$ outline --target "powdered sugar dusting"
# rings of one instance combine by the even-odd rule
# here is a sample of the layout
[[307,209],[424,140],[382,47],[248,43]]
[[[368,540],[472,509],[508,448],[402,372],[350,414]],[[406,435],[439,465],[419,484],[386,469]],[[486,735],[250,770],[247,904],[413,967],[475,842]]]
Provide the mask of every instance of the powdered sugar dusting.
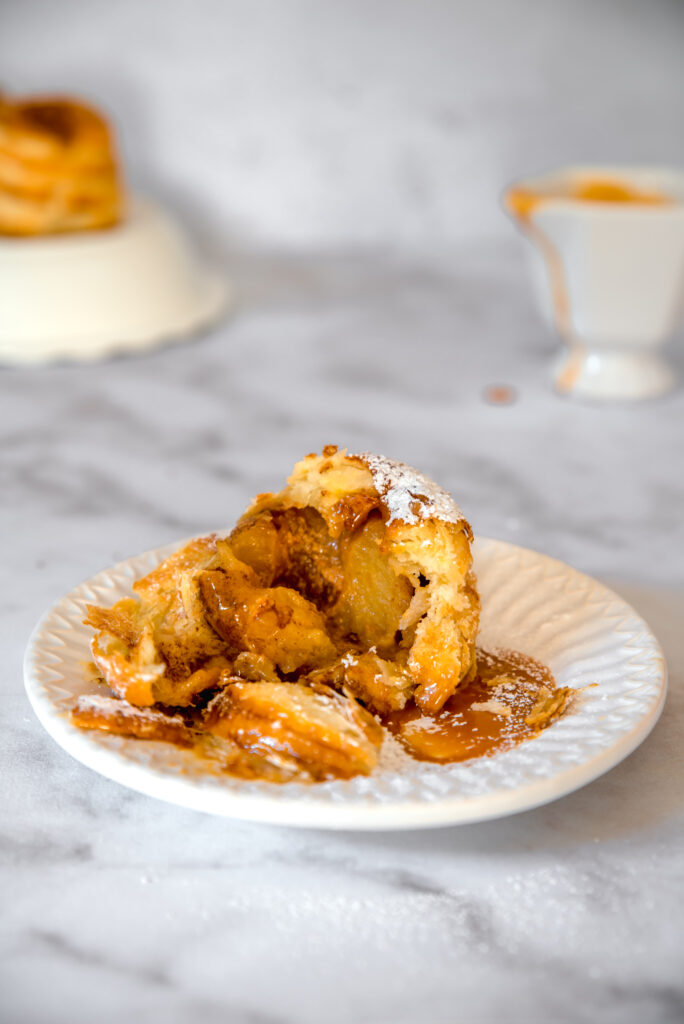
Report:
[[483,702],[476,702],[471,705],[471,710],[478,711],[483,711],[509,718],[512,714],[512,709],[507,703],[493,699]]
[[381,748],[377,765],[373,773],[402,773],[415,771],[416,761],[406,750],[395,736],[386,731]]
[[158,723],[184,725],[183,719],[177,715],[171,716],[154,709],[132,706],[120,699],[97,694],[80,696],[76,703],[76,710],[83,712],[97,712],[107,714],[113,714],[138,721],[144,721],[152,723]]
[[400,521],[410,525],[431,519],[435,519],[453,523],[465,523],[465,516],[449,494],[431,480],[408,465],[372,453],[360,453],[354,457],[363,461],[370,471],[379,494],[389,513],[389,522]]

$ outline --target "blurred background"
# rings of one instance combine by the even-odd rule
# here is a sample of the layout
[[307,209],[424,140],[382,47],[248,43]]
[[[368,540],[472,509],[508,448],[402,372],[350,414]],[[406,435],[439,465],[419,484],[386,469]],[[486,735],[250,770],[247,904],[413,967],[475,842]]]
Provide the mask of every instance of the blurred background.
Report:
[[430,0],[252,0],[56,0],[4,0],[0,6],[0,78],[9,92],[64,91],[87,95],[115,116],[129,175],[140,187],[163,188],[202,206],[207,217],[231,237],[285,247],[356,245],[418,247],[465,246],[491,239],[509,240],[513,232],[496,203],[504,185],[513,177],[559,164],[585,162],[684,163],[682,122],[684,6],[679,0]]
[[[680,522],[669,466],[679,450],[680,432],[671,428],[681,406],[681,392],[640,405],[584,405],[561,400],[553,391],[548,367],[560,341],[536,312],[523,258],[525,243],[501,208],[501,192],[513,178],[569,161],[684,164],[684,5],[676,0],[451,0],[316,0],[116,0],[4,0],[0,6],[0,67],[3,87],[12,94],[71,93],[94,101],[114,119],[130,188],[162,200],[220,255],[238,300],[227,320],[192,343],[110,362],[5,369],[7,489],[14,515],[26,521],[50,512],[50,530],[39,530],[48,551],[63,551],[77,528],[73,581],[118,557],[234,520],[252,494],[277,486],[295,459],[330,442],[379,451],[415,464],[452,489],[480,532],[540,548],[590,571],[621,572],[627,550],[641,573],[679,579],[680,568],[667,557]],[[487,403],[487,388],[504,384],[513,403]],[[669,345],[669,360],[683,371],[681,334]]]

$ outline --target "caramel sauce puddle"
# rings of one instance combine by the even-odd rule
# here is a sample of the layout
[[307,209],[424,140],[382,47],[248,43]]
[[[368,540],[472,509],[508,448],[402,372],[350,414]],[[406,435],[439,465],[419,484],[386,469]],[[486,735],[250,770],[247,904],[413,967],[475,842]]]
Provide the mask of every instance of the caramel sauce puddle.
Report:
[[[417,760],[441,762],[458,762],[508,749],[536,735],[562,713],[567,702],[567,691],[558,687],[551,671],[535,659],[515,651],[488,652],[479,650],[477,676],[470,682],[462,685],[437,714],[427,715],[414,705],[384,717],[382,722],[398,739],[409,754]],[[550,711],[546,715],[538,711],[541,702]]]

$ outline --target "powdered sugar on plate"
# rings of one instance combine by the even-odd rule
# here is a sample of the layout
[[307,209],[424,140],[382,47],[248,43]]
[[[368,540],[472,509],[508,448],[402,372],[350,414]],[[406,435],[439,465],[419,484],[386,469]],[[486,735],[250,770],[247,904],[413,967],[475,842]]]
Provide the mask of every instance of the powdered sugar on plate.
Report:
[[412,772],[415,768],[416,761],[406,750],[398,739],[390,733],[386,731],[379,755],[378,763],[373,774]]
[[151,708],[132,706],[125,701],[118,698],[97,694],[80,696],[75,704],[79,711],[106,714],[114,714],[131,720],[175,725],[185,725],[184,720],[178,715],[172,716]]
[[423,521],[434,519],[454,523],[465,523],[464,515],[449,493],[425,476],[406,464],[369,453],[361,453],[353,456],[363,461],[370,471],[376,488],[389,513],[389,523],[400,521],[410,525]]

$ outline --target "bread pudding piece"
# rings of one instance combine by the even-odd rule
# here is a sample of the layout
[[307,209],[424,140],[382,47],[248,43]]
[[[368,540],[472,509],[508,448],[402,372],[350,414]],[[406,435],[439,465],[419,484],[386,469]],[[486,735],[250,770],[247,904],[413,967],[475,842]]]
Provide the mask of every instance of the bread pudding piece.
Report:
[[308,685],[326,685],[356,698],[379,715],[388,715],[393,711],[401,710],[406,705],[415,689],[415,684],[406,667],[384,660],[372,651],[360,654],[349,651],[338,661],[322,669],[315,671],[303,678]]
[[[470,527],[449,495],[425,477],[405,465],[372,455],[349,455],[329,445],[320,456],[311,454],[297,464],[283,492],[260,495],[238,524],[228,541],[238,560],[251,566],[265,587],[290,587],[316,605],[339,652],[353,656],[370,652],[380,660],[377,675],[402,681],[376,700],[360,675],[371,676],[348,658],[336,675],[374,711],[400,709],[411,696],[424,711],[438,711],[460,683],[473,677],[475,670],[475,641],[479,620],[479,602],[472,566]],[[218,617],[210,607],[208,618],[218,630]]]
[[193,540],[133,585],[138,597],[124,599],[108,609],[90,605],[85,623],[98,631],[91,644],[94,663],[105,681],[118,696],[139,707],[151,706],[157,703],[178,707],[190,705],[197,695],[217,684],[222,672],[232,666],[226,655],[226,644],[207,622],[204,605],[199,594],[198,574],[204,569],[221,564],[225,550],[215,536]]
[[123,198],[111,129],[102,115],[95,109],[75,99],[50,96],[14,100],[0,95],[0,234],[27,236],[105,228],[117,223],[122,214]]
[[[367,773],[376,763],[380,732],[367,711],[386,716],[413,702],[426,713],[438,711],[459,685],[474,677],[479,604],[472,568],[470,528],[448,494],[405,465],[370,455],[350,455],[331,446],[298,462],[283,492],[260,495],[225,540],[212,536],[192,541],[134,585],[135,596],[106,609],[90,605],[86,622],[98,632],[92,642],[93,659],[104,681],[119,698],[138,708],[194,708],[193,729],[214,741],[231,772],[280,780],[301,775],[316,779]],[[106,724],[77,712],[75,724],[126,733],[131,720],[123,721],[112,709]],[[203,719],[200,710],[209,702],[210,713]]]
[[71,714],[71,721],[82,728],[98,730],[142,739],[166,741],[181,746],[190,747],[193,742],[192,731],[180,715],[170,715],[158,710],[136,707],[123,700],[99,695],[89,695],[78,698]]
[[326,631],[326,621],[315,605],[295,590],[284,586],[261,587],[256,573],[246,564],[234,559],[214,570],[205,570],[199,574],[199,591],[204,602],[206,618],[232,653],[248,652],[265,658],[285,675],[308,667],[326,663],[335,657],[336,649]]
[[281,768],[305,773],[314,779],[345,778],[360,774],[369,774],[376,762],[383,735],[382,727],[355,701],[325,687],[314,687],[292,682],[246,682],[232,681],[212,702],[207,709],[205,727],[212,735],[234,742],[243,750],[271,761]]

